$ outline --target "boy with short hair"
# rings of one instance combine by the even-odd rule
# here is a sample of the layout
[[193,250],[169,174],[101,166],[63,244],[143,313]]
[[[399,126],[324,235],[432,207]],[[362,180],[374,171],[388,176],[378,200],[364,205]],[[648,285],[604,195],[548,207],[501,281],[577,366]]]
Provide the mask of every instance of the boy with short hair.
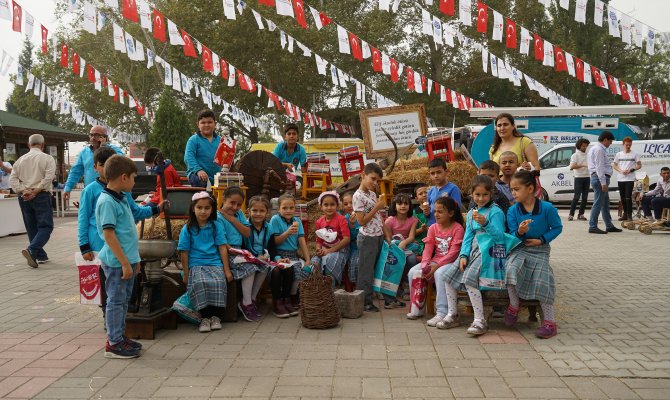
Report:
[[104,357],[109,358],[135,358],[140,356],[141,344],[124,337],[128,304],[131,297],[135,276],[139,268],[138,236],[131,210],[124,193],[132,190],[137,172],[135,163],[127,157],[115,155],[107,160],[104,167],[104,175],[107,179],[107,185],[98,198],[95,211],[98,234],[106,241],[99,254],[106,280],[107,303],[105,317],[108,338],[106,343]]
[[428,190],[427,197],[429,205],[429,214],[424,213],[428,218],[428,224],[429,226],[435,223],[434,210],[435,201],[440,197],[450,197],[454,199],[461,208],[462,205],[460,188],[447,180],[447,166],[446,161],[442,158],[435,158],[429,162],[429,174],[434,185]]
[[189,138],[186,147],[184,157],[187,167],[187,173],[190,184],[195,187],[208,187],[207,183],[214,184],[214,175],[221,170],[220,166],[214,162],[214,160],[221,138],[215,131],[216,127],[216,120],[214,112],[209,109],[204,109],[198,113],[197,120],[198,131]]
[[[495,162],[491,160],[486,160],[480,164],[478,174],[488,176],[495,184],[491,200],[501,208],[505,216],[507,215],[507,211],[510,207],[510,203],[506,196],[502,192],[502,185],[499,181],[500,169],[499,165]],[[473,199],[471,199],[468,208],[471,209],[476,207]]]
[[359,253],[359,267],[356,288],[365,292],[365,311],[378,312],[379,310],[372,302],[372,285],[374,277],[374,273],[384,238],[382,217],[378,212],[387,205],[384,193],[377,198],[375,191],[383,175],[383,171],[375,162],[365,165],[361,178],[361,183],[358,190],[353,195],[352,202],[353,210],[360,226],[357,242]]
[[296,172],[299,168],[304,168],[306,163],[306,152],[304,147],[298,143],[299,129],[297,125],[292,123],[286,125],[284,129],[284,141],[277,144],[273,152],[274,155],[281,161],[283,165],[291,171]]
[[[164,160],[163,166],[166,188],[177,187],[181,187],[181,180],[178,173],[172,164],[171,160]],[[145,165],[154,173],[156,170],[156,158],[161,149],[154,147],[150,147],[145,151],[144,158]],[[161,179],[160,175],[157,175],[157,182],[155,191],[151,198],[151,202],[159,205],[161,196]]]
[[497,181],[500,192],[506,196],[510,204],[514,204],[515,201],[511,189],[510,185],[512,177],[519,167],[518,158],[515,152],[509,151],[504,151],[499,158],[499,164],[502,175]]

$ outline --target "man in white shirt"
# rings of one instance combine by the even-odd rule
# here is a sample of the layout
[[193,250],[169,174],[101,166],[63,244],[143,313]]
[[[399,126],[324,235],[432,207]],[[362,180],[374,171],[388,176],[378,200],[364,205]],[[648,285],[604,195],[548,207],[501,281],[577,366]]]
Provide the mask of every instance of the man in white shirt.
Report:
[[571,221],[574,219],[574,213],[581,196],[581,200],[578,217],[578,220],[586,220],[584,214],[588,198],[590,183],[590,175],[588,169],[586,151],[590,143],[588,139],[582,138],[577,141],[575,153],[571,156],[569,168],[573,171],[574,177],[574,196],[571,205],[568,220]]
[[[598,143],[593,146],[588,152],[587,161],[590,178],[591,186],[594,192],[594,200],[589,221],[589,233],[600,234],[605,234],[609,232],[621,232],[621,229],[616,228],[612,222],[609,206],[609,185],[612,172],[612,167],[607,156],[607,148],[611,145],[614,140],[614,135],[608,131],[603,131],[598,138]],[[598,216],[601,214],[606,227],[605,232],[597,227]]]
[[50,191],[56,170],[56,164],[53,157],[43,152],[45,145],[43,135],[35,134],[29,137],[29,143],[30,151],[15,162],[10,178],[10,184],[14,191],[19,194],[19,203],[30,243],[27,249],[21,251],[31,268],[37,268],[39,263],[44,263],[48,261],[48,257],[44,247],[48,241],[53,230],[53,211]]
[[632,220],[633,206],[632,195],[636,177],[634,171],[641,169],[640,155],[631,150],[633,141],[631,137],[624,137],[623,142],[624,150],[617,153],[614,159],[613,168],[617,173],[617,177],[618,187],[623,208],[623,214],[619,221]]
[[670,208],[670,167],[662,167],[660,173],[660,177],[659,181],[654,189],[644,194],[642,201],[642,205],[645,217],[651,219],[651,210],[653,207],[655,218],[660,220],[663,208]]

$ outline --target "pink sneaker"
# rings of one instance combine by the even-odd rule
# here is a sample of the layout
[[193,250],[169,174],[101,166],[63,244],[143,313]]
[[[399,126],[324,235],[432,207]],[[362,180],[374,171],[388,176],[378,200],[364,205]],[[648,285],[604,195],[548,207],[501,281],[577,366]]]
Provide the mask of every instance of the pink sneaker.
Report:
[[518,317],[518,313],[519,309],[516,309],[509,305],[504,314],[504,322],[506,326],[510,327],[514,325],[517,321]]
[[540,338],[547,339],[557,335],[557,326],[555,322],[549,321],[544,321],[544,323],[535,331],[535,335]]

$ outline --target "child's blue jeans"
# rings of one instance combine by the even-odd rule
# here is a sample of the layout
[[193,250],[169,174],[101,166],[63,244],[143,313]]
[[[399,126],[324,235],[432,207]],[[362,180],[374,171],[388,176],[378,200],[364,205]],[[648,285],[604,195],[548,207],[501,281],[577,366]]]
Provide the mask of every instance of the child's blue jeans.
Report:
[[116,268],[101,264],[106,277],[105,288],[107,295],[107,300],[105,316],[105,321],[109,344],[114,345],[122,341],[126,325],[126,316],[129,302],[131,298],[135,277],[136,267],[133,265],[133,273],[131,278],[126,280],[121,279],[122,275],[122,268]]

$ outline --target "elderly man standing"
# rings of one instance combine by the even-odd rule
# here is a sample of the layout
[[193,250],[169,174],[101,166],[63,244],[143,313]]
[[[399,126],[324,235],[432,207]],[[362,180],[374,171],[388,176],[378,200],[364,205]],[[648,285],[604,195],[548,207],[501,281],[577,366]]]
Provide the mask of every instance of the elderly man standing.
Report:
[[64,189],[64,197],[65,201],[69,200],[71,191],[84,175],[84,186],[86,186],[97,178],[98,174],[93,167],[93,154],[100,146],[107,145],[115,150],[117,154],[123,155],[123,152],[117,147],[108,143],[108,136],[106,128],[102,126],[96,125],[91,128],[89,136],[91,143],[80,152],[76,161],[72,167],[68,176]]
[[[610,212],[609,185],[613,170],[612,166],[607,156],[607,148],[611,145],[614,140],[614,135],[608,131],[603,131],[598,138],[598,143],[591,148],[588,152],[587,159],[587,163],[591,186],[594,192],[594,200],[590,216],[589,225],[589,233],[600,234],[605,234],[609,232],[621,232],[621,229],[616,228],[613,224]],[[605,232],[597,227],[598,217],[601,212],[606,228]]]
[[43,135],[35,134],[29,137],[29,143],[30,151],[15,162],[10,178],[10,184],[14,191],[19,194],[19,203],[23,218],[30,242],[29,247],[21,252],[31,267],[37,268],[39,263],[44,263],[48,261],[48,257],[44,247],[48,241],[53,230],[53,211],[50,191],[56,170],[56,164],[53,157],[43,152],[45,145]]

